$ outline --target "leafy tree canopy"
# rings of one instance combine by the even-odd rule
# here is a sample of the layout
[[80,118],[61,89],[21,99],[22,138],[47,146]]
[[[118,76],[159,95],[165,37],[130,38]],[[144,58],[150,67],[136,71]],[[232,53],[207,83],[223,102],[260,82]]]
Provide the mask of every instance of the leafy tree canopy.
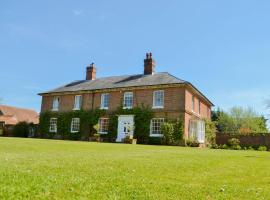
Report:
[[268,133],[267,124],[267,119],[265,119],[265,117],[258,114],[251,108],[236,107],[232,107],[228,112],[222,111],[221,109],[217,109],[217,111],[214,111],[212,115],[212,120],[216,122],[217,126],[217,130],[222,133],[247,135],[251,134]]

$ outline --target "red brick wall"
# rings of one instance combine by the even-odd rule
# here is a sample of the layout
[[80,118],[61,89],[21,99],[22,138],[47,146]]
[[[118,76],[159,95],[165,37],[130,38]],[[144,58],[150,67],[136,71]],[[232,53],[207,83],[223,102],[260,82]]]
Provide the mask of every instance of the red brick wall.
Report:
[[[167,111],[169,112],[176,111],[180,112],[181,110],[183,113],[185,104],[184,99],[185,92],[184,88],[165,88],[164,91],[164,109],[154,109],[154,111],[161,112]],[[143,104],[152,108],[153,100],[153,92],[159,89],[139,89],[133,90],[134,102],[134,107]],[[88,110],[92,109],[100,108],[101,95],[102,93],[86,93],[82,94],[83,98],[82,103],[82,107],[84,110]],[[109,110],[115,110],[123,104],[123,96],[125,91],[113,91],[108,93],[110,94],[109,99]],[[75,95],[69,95],[59,95],[60,99],[60,111],[71,111],[73,108]],[[41,112],[52,110],[53,96],[43,96],[42,101],[42,105]]]
[[250,136],[234,136],[236,137],[225,135],[227,134],[217,134],[216,137],[216,143],[219,145],[227,144],[228,140],[231,138],[238,138],[240,141],[240,145],[245,146],[264,146],[268,147],[269,150],[270,148],[270,135],[266,135]]
[[[133,95],[134,107],[139,106],[143,104],[152,108],[153,104],[153,92],[156,90],[164,90],[164,109],[153,109],[156,117],[173,118],[177,118],[181,115],[184,115],[184,124],[185,136],[188,137],[188,130],[189,120],[193,118],[210,118],[210,113],[206,110],[211,108],[201,99],[200,103],[201,105],[201,113],[198,112],[198,107],[199,97],[195,95],[189,90],[183,87],[169,87],[171,88],[157,89],[139,89],[133,90]],[[96,93],[86,93],[82,94],[83,98],[82,103],[82,107],[84,110],[88,110],[100,108],[101,95],[102,93],[98,92]],[[122,106],[123,100],[124,91],[110,91],[109,109],[110,110],[116,110],[120,106]],[[72,111],[74,104],[74,95],[59,95],[60,99],[60,111]],[[41,112],[51,110],[52,106],[53,96],[43,96],[42,103]],[[192,102],[192,94],[195,98],[195,108],[193,112],[191,108]]]

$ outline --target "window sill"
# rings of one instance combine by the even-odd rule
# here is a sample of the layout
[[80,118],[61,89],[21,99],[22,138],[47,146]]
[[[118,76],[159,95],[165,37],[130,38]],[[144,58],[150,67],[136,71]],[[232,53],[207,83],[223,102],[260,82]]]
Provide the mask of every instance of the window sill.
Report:
[[99,132],[97,133],[103,135],[108,134],[108,132]]
[[106,107],[101,107],[100,109],[104,110],[108,110],[110,108]]
[[79,108],[73,108],[74,111],[78,111],[82,109]]
[[71,133],[78,133],[80,131],[71,131]]
[[134,107],[123,107],[123,109],[132,109]]
[[163,134],[150,134],[150,137],[163,137]]
[[58,109],[52,109],[52,111],[56,112],[60,110]]
[[156,107],[152,107],[152,109],[164,109],[164,106],[154,106]]

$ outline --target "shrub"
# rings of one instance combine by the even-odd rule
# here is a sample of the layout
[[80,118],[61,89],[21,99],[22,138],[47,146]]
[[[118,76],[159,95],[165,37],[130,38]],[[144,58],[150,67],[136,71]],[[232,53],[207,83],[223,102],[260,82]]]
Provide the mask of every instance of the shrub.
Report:
[[267,147],[265,146],[259,146],[257,150],[260,151],[267,151]]
[[183,117],[181,117],[177,119],[174,124],[174,139],[176,143],[179,143],[182,139],[183,141],[184,129],[184,121]]
[[199,145],[199,143],[197,139],[195,138],[189,138],[191,139],[187,139],[186,142],[186,146],[193,147],[198,147]]
[[228,145],[224,144],[220,146],[222,150],[223,149],[228,149],[229,148]]
[[211,147],[212,145],[216,143],[216,123],[210,120],[205,120],[205,131],[206,145]]
[[228,140],[228,144],[231,148],[232,147],[239,145],[240,143],[239,139],[235,138],[232,138]]
[[175,140],[174,135],[175,131],[174,130],[174,125],[171,123],[165,122],[161,127],[161,134],[163,134],[163,143],[169,145],[170,145],[174,144]]
[[236,145],[231,147],[233,148],[231,149],[237,150],[241,150],[241,146],[240,145]]
[[26,122],[19,122],[19,123],[15,125],[12,131],[12,134],[16,137],[28,137],[29,129],[30,127],[28,123]]
[[164,140],[160,137],[149,137],[148,142],[148,144],[153,145],[161,145],[162,144],[162,140]]

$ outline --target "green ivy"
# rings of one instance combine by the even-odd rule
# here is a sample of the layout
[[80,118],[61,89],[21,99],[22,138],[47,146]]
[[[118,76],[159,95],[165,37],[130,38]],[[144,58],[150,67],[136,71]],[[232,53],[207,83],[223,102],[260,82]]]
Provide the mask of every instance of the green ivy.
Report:
[[153,112],[150,107],[146,107],[142,105],[141,107],[136,107],[132,109],[127,109],[119,108],[114,112],[110,113],[109,118],[109,135],[108,133],[109,138],[113,140],[116,139],[117,135],[118,117],[118,115],[134,115],[135,130],[134,131],[134,138],[136,138],[138,143],[148,143],[150,130],[150,122],[153,117]]
[[[107,113],[103,110],[97,109],[98,110],[89,111],[79,110],[81,111],[59,112],[49,112],[51,111],[41,113],[40,118],[40,128],[41,136],[44,137],[48,137],[50,138],[58,136],[64,139],[70,139],[75,140],[82,139],[84,140],[89,138],[89,136],[93,135],[95,132],[93,126],[98,123],[98,119],[106,114]],[[76,133],[71,133],[71,124],[72,118],[80,118],[80,131]],[[50,119],[53,118],[57,118],[57,133],[52,133],[49,131],[50,123]]]

